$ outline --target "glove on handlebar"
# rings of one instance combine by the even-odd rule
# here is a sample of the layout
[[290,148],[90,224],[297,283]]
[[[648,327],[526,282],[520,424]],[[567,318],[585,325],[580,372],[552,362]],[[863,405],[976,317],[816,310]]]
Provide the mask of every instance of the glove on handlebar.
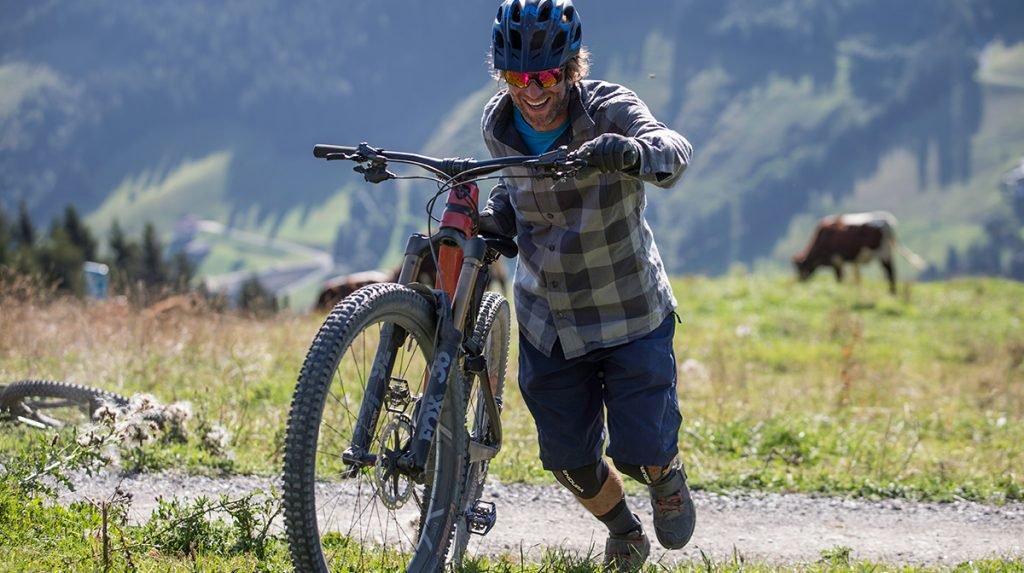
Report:
[[499,236],[504,235],[500,226],[494,217],[492,213],[484,212],[479,215],[479,223],[478,227],[480,232]]
[[609,173],[627,171],[638,166],[640,162],[640,145],[632,138],[615,133],[605,133],[584,143],[577,152],[578,156],[585,159],[589,164],[603,173]]

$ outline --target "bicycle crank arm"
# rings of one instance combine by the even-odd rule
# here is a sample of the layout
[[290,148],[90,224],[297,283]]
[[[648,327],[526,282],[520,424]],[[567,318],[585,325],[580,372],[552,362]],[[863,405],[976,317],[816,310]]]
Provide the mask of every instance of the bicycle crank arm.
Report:
[[474,463],[492,459],[495,458],[500,449],[500,447],[486,445],[478,441],[470,440],[468,447],[469,459],[470,463]]

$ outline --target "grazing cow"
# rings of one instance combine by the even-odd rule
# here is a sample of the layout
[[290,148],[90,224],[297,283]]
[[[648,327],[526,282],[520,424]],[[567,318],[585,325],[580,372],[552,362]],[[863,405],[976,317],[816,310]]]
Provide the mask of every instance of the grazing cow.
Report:
[[[359,288],[372,284],[384,282],[397,282],[400,271],[400,265],[389,272],[377,271],[365,271],[333,278],[324,282],[315,307],[319,311],[328,311],[338,302]],[[507,274],[502,263],[493,263],[490,268],[488,289],[496,282],[502,293],[506,291]],[[416,280],[425,284],[433,286],[436,271],[432,258],[428,257],[421,264],[420,275]]]
[[381,271],[371,270],[335,277],[324,282],[317,300],[316,309],[322,311],[331,309],[338,302],[359,288],[372,284],[391,281],[393,275]]
[[859,266],[877,258],[885,270],[891,293],[896,294],[896,280],[893,262],[893,250],[897,251],[916,267],[922,269],[927,265],[921,258],[896,240],[894,229],[897,219],[889,212],[878,211],[874,212],[836,215],[823,218],[816,226],[811,241],[801,253],[792,258],[800,280],[807,280],[819,266],[831,266],[834,270],[837,281],[842,281],[842,264],[853,263],[856,281],[860,280]]
[[151,318],[165,318],[170,315],[197,315],[206,313],[209,310],[207,300],[199,294],[194,292],[190,292],[185,294],[174,295],[159,301],[147,307],[142,311],[144,315]]

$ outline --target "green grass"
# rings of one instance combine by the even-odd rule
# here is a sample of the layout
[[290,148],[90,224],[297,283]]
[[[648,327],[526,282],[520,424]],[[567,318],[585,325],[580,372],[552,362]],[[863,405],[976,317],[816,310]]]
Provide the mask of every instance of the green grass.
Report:
[[[679,439],[693,488],[713,491],[758,490],[937,501],[966,499],[989,503],[1024,500],[1024,325],[1024,284],[982,278],[901,286],[901,294],[891,297],[880,280],[838,285],[824,274],[803,285],[789,278],[736,274],[723,278],[688,277],[674,280],[681,319],[675,342],[683,423]],[[273,474],[279,472],[288,407],[303,357],[323,317],[319,315],[282,315],[266,321],[233,316],[173,314],[156,317],[113,303],[85,306],[65,301],[46,303],[0,295],[0,380],[53,377],[127,393],[150,392],[165,404],[185,399],[193,404],[195,437],[185,440],[155,440],[122,456],[124,467],[145,471],[175,468],[191,472]],[[25,505],[20,517],[41,530],[25,530],[1,544],[23,562],[40,562],[41,569],[74,570],[95,557],[95,515],[88,507],[62,508],[36,502]],[[491,465],[492,478],[551,485],[537,458],[535,430],[515,383],[516,350],[513,346],[503,419],[505,435],[503,450]],[[271,542],[264,563],[247,553],[204,555],[190,565],[158,552],[145,558],[145,570],[274,570],[286,562],[285,550]],[[6,426],[0,434],[0,457],[24,455],[36,432]],[[473,564],[477,571],[543,571],[545,566],[505,557]],[[198,436],[214,426],[223,426],[231,434],[227,450],[210,449]],[[799,566],[801,570],[871,570],[876,564],[824,562]],[[1020,571],[1019,561],[963,564],[964,571]],[[584,557],[561,555],[558,570],[597,571]],[[709,570],[776,570],[766,564],[711,563]],[[45,538],[40,549],[15,540]]]

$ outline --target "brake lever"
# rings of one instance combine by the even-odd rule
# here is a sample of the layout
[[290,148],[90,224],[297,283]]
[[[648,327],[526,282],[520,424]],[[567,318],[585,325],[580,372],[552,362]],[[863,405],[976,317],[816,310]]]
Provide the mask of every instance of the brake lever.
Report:
[[361,142],[357,147],[356,152],[347,158],[355,161],[359,163],[367,163],[367,165],[358,165],[353,168],[354,171],[363,174],[364,179],[368,182],[376,184],[387,180],[397,178],[395,174],[387,170],[387,161],[386,157],[382,156],[377,149],[371,147],[365,142]]
[[368,182],[376,184],[387,180],[397,178],[395,174],[387,170],[385,162],[377,162],[375,161],[366,166],[360,165],[353,168],[354,171],[363,174],[364,179]]
[[525,162],[523,165],[537,168],[546,169],[557,168],[563,166],[570,155],[567,146],[562,146],[550,152],[543,154],[539,158]]

